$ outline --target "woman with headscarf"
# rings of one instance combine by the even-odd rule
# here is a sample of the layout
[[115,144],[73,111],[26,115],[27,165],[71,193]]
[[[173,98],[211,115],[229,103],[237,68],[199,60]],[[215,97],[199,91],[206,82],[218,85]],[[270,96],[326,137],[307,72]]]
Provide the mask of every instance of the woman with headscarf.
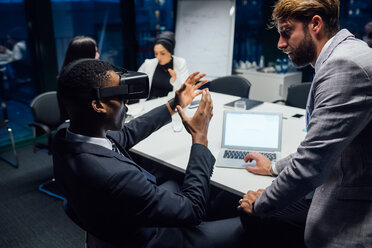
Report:
[[173,55],[175,46],[175,42],[174,33],[169,31],[165,31],[157,36],[155,39],[154,50],[155,58],[151,59],[146,59],[144,63],[141,66],[138,71],[146,73],[148,75],[150,83],[150,94],[149,99],[160,97],[167,96],[169,92],[177,90],[188,77],[188,71],[185,59],[178,57]]

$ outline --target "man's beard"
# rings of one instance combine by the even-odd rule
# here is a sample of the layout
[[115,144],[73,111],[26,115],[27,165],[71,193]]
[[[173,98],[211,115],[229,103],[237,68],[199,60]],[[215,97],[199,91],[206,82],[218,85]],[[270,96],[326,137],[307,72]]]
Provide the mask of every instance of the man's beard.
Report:
[[311,36],[306,28],[304,31],[305,32],[305,36],[304,38],[299,45],[297,49],[295,49],[289,57],[293,63],[296,67],[303,67],[311,63],[312,63],[315,58],[316,54],[316,48]]

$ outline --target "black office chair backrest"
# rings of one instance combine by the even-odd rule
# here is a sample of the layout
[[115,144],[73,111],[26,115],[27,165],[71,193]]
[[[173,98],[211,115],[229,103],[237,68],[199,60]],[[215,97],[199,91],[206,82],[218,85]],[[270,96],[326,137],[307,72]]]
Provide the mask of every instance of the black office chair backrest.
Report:
[[215,79],[214,80],[210,82],[209,90],[213,92],[221,93],[226,94],[242,97],[249,98],[249,93],[251,85],[251,84],[246,78],[239,76],[235,75],[231,75],[233,76],[226,76]]
[[[86,232],[86,246],[84,247],[91,248],[118,248],[123,247],[123,246],[112,244],[98,238],[88,232]],[[84,226],[80,221],[72,208],[68,203],[68,202],[65,198],[63,201],[63,207],[65,212],[70,219],[83,230],[86,231],[85,227]]]
[[289,106],[301,108],[306,109],[306,106],[307,100],[311,85],[311,82],[306,82],[308,83],[304,83],[294,84],[288,87],[288,91],[287,98],[285,104]]
[[68,203],[68,202],[64,197],[63,202],[63,208],[68,217],[77,225],[81,228],[85,230],[85,228],[78,218],[76,214],[74,212],[72,208]]
[[41,123],[47,125],[51,130],[57,127],[63,122],[58,104],[57,93],[56,91],[49,91],[51,92],[46,92],[39,95],[32,101],[30,105],[35,122]]

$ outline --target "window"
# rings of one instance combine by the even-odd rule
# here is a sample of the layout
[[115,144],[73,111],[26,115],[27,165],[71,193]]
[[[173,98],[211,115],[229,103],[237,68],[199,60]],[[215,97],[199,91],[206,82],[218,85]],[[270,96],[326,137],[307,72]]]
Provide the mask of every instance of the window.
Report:
[[234,42],[234,46],[233,59],[235,65],[241,61],[244,62],[254,63],[258,65],[262,54],[263,32],[264,27],[265,28],[264,23],[262,9],[263,0],[245,0],[241,1],[236,1],[235,31]]
[[[366,33],[365,26],[370,21],[372,26],[372,2],[363,0],[340,0],[340,24],[341,28],[346,28],[355,35],[358,39],[365,39],[368,34]],[[368,31],[372,32],[372,28]]]
[[36,91],[32,79],[32,67],[29,49],[29,42],[25,17],[24,6],[23,1],[0,1],[0,19],[1,23],[6,24],[0,26],[0,68],[3,78],[2,83],[0,86],[0,92],[1,96],[10,99],[15,99],[28,104],[35,95]]
[[66,51],[69,43],[72,38],[78,35],[88,36],[96,40],[100,59],[104,60],[119,66],[123,66],[123,41],[120,8],[120,0],[93,0],[89,1],[85,0],[51,0],[52,4],[52,8],[54,25],[54,32],[56,43],[57,56],[59,70],[62,66]]
[[154,44],[154,40],[157,34],[161,32],[166,30],[170,31],[174,31],[174,24],[173,1],[171,0],[135,0],[136,18],[136,35],[138,44],[137,61],[137,67],[138,69],[145,59],[154,58],[154,53],[153,48]]
[[[32,137],[32,130],[26,125],[32,121],[32,117],[31,112],[28,106],[31,101],[35,96],[37,91],[33,80],[32,59],[31,61],[29,41],[25,16],[25,9],[23,1],[10,1],[0,0],[0,21],[3,25],[0,26],[0,99],[6,101],[8,113],[9,125],[12,128],[14,136],[16,142]],[[1,129],[0,134],[0,146],[11,144],[6,129]]]

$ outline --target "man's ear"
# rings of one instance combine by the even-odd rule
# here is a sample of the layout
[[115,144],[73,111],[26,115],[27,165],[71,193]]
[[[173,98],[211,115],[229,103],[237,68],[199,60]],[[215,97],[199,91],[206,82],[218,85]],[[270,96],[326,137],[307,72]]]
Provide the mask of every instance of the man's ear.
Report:
[[324,34],[324,23],[322,17],[318,15],[314,15],[308,26],[309,30],[316,36],[318,36]]
[[91,105],[94,111],[98,113],[106,113],[106,110],[105,105],[102,101],[98,100],[92,100]]

